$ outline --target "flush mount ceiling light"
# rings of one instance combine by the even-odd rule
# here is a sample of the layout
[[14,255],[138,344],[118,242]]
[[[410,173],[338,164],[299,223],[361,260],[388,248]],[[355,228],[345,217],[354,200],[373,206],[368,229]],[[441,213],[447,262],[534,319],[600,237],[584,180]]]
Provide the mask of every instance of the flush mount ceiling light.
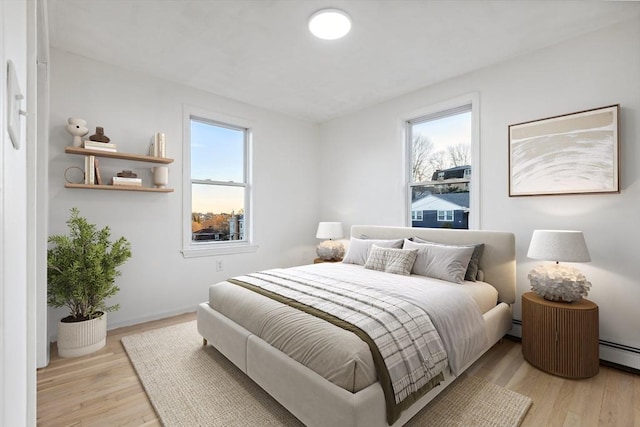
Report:
[[327,40],[335,40],[343,37],[351,30],[351,20],[348,14],[338,9],[323,9],[316,12],[309,18],[308,25],[309,29],[316,37]]

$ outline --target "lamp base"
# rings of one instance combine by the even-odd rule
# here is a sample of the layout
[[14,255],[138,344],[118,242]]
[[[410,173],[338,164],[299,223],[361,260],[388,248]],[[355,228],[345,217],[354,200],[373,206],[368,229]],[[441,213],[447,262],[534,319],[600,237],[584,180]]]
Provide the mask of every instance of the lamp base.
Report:
[[531,289],[538,295],[548,300],[563,302],[570,302],[577,301],[587,296],[591,283],[586,280],[585,276],[573,267],[556,264],[550,267],[540,265],[534,268],[528,275],[531,285]]
[[322,242],[316,247],[317,257],[325,261],[341,260],[345,254],[345,250],[343,244],[339,242],[330,240],[327,240]]

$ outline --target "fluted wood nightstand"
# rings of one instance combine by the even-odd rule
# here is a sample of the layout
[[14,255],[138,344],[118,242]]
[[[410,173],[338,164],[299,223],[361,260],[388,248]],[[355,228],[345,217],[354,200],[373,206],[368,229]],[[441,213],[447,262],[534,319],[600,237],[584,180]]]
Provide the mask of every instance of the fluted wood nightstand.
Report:
[[587,378],[596,375],[599,369],[599,332],[598,305],[586,299],[570,303],[556,302],[547,300],[530,291],[522,295],[522,347],[524,358],[534,366],[546,372],[568,378]]

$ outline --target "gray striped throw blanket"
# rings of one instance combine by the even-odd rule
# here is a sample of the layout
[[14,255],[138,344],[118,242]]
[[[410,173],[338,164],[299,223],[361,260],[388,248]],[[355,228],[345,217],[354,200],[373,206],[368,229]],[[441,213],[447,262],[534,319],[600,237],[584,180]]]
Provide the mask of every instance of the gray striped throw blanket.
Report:
[[233,278],[229,281],[317,316],[355,333],[370,346],[387,405],[387,421],[391,424],[398,418],[401,412],[444,379],[443,372],[447,365],[447,355],[440,337],[427,313],[421,308],[407,301],[359,284],[347,282],[307,271],[276,269]]

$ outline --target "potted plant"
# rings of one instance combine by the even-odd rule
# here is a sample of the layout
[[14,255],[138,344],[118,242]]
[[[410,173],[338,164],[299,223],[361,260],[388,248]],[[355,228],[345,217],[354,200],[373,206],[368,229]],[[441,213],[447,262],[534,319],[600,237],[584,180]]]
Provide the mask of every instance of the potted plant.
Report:
[[116,305],[107,306],[106,299],[116,294],[120,290],[115,284],[115,278],[121,274],[116,268],[121,265],[131,256],[130,243],[122,236],[113,243],[110,238],[110,230],[108,226],[98,231],[96,225],[88,223],[86,219],[80,216],[78,208],[71,208],[71,218],[66,222],[69,228],[69,235],[51,235],[47,241],[51,244],[47,257],[48,304],[54,307],[67,307],[70,311],[69,316],[61,319],[58,325],[58,352],[61,357],[74,357],[88,354],[103,347],[106,342],[106,313],[120,308]]

